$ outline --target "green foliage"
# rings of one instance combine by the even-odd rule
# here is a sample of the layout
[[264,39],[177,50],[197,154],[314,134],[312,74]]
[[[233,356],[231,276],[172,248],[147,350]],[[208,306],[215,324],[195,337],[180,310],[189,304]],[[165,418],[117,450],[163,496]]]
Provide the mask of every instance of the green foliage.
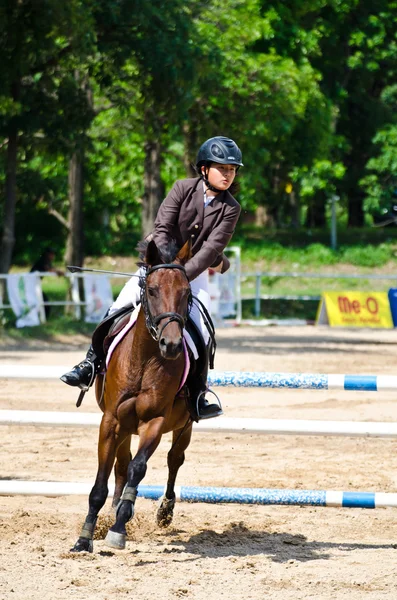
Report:
[[[17,204],[15,261],[23,261],[49,242],[61,251],[65,247],[66,229],[54,215],[65,219],[68,213],[68,162],[75,145],[83,145],[86,156],[84,202],[86,254],[97,255],[108,253],[131,254],[139,237],[144,194],[145,146],[149,140],[158,140],[162,149],[161,177],[167,191],[176,178],[185,176],[186,159],[193,160],[201,140],[220,133],[235,138],[243,150],[245,166],[238,175],[242,187],[238,198],[246,211],[264,207],[272,227],[296,228],[306,222],[315,227],[329,220],[328,198],[339,195],[338,212],[341,221],[362,226],[367,211],[367,222],[390,208],[396,198],[397,135],[395,74],[397,65],[396,27],[397,19],[396,2],[389,0],[306,0],[302,1],[222,0],[207,2],[151,0],[72,0],[66,3],[45,0],[14,3],[0,0],[0,53],[2,72],[0,99],[0,187],[4,186],[7,167],[7,140],[10,129],[18,130]],[[305,260],[315,259],[308,240]]]
[[141,133],[134,126],[135,115],[132,110],[128,111],[113,108],[98,114],[91,129],[92,146],[87,154],[87,183],[85,193],[85,217],[87,225],[86,242],[86,253],[97,255],[112,253],[127,254],[133,252],[138,238],[140,227],[141,200],[143,191],[143,153]]
[[[233,239],[233,244],[241,247],[242,255],[246,268],[252,271],[286,270],[305,271],[318,270],[325,266],[335,266],[348,265],[360,267],[380,268],[390,262],[397,262],[397,231],[392,230],[362,229],[360,235],[353,235],[349,229],[338,231],[338,237],[340,244],[337,250],[330,249],[329,232],[318,231],[310,232],[299,230],[293,233],[288,231],[279,231],[263,240],[258,229],[245,229]],[[335,268],[332,272],[337,272],[339,268]]]
[[65,3],[47,0],[10,3],[2,0],[0,4],[0,50],[2,61],[2,84],[0,92],[0,132],[7,133],[11,124],[17,127],[22,135],[31,135],[42,129],[48,134],[60,129],[65,136],[74,131],[72,125],[74,120],[79,124],[85,117],[71,71],[92,47],[93,38],[90,31],[90,21],[87,3],[75,0]]
[[267,263],[272,265],[282,262],[293,268],[311,266],[317,268],[318,266],[336,264],[342,257],[330,248],[319,243],[310,244],[304,248],[285,247],[279,243],[269,242],[243,249],[243,253],[247,260],[255,261],[256,260],[263,260]]
[[[240,200],[245,208],[253,209],[264,203],[277,213],[288,215],[288,209],[282,210],[286,199],[284,191],[292,165],[298,164],[304,169],[309,169],[316,154],[321,147],[323,152],[330,145],[327,140],[330,134],[330,108],[320,89],[320,77],[307,60],[297,61],[287,53],[275,52],[270,41],[266,48],[263,44],[263,38],[273,41],[275,34],[275,23],[279,18],[274,10],[261,15],[261,3],[255,0],[246,3],[236,2],[225,3],[218,0],[197,16],[197,27],[203,38],[202,51],[205,62],[195,93],[199,99],[190,110],[195,125],[199,127],[203,138],[218,132],[234,137],[242,148],[249,175],[242,172]],[[216,69],[212,65],[212,60],[216,61]],[[213,19],[213,9],[218,17]]]
[[378,146],[378,155],[369,160],[367,164],[367,170],[368,174],[362,178],[361,183],[367,194],[365,207],[372,213],[381,213],[383,208],[388,210],[397,199],[397,125],[393,124],[378,132],[374,139],[374,143]]
[[302,198],[308,197],[312,197],[320,190],[325,190],[329,196],[337,192],[336,181],[342,179],[346,170],[344,166],[341,162],[333,163],[329,160],[314,160],[311,168],[305,167],[293,169],[290,175],[292,180],[298,183]]
[[358,246],[350,248],[341,248],[340,252],[341,260],[346,263],[358,266],[371,267],[380,267],[386,264],[390,260],[395,260],[395,246],[390,244],[382,244],[379,246]]

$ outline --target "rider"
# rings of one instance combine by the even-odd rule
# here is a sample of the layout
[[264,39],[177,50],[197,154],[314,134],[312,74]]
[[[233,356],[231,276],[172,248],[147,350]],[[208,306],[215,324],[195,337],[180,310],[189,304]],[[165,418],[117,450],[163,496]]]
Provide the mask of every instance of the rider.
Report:
[[[242,161],[242,153],[234,141],[226,137],[216,136],[205,141],[199,149],[196,162],[197,177],[177,181],[159,208],[151,236],[160,248],[174,238],[179,248],[190,238],[192,242],[192,257],[185,265],[186,273],[191,285],[192,294],[200,299],[208,311],[210,303],[208,276],[208,268],[224,274],[230,266],[229,259],[222,253],[232,237],[242,208],[229,191]],[[92,384],[101,362],[90,345],[86,358],[60,379],[69,385],[87,389]],[[210,418],[222,414],[222,410],[218,404],[209,404],[204,394],[207,389],[208,354],[201,374],[195,377],[194,389],[188,386],[193,399],[199,398],[199,418]],[[132,277],[126,284],[106,314],[110,315],[132,302],[136,304],[140,297],[138,278]],[[209,336],[198,307],[194,302],[190,315],[202,334],[208,351]]]

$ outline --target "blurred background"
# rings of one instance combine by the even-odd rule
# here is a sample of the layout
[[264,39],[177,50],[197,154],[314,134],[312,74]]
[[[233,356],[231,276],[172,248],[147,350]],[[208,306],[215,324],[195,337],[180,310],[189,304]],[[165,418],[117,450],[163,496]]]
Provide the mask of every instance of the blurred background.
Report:
[[[241,250],[242,273],[292,270],[338,273],[393,273],[396,259],[397,173],[397,14],[394,1],[357,0],[290,0],[286,2],[251,0],[134,0],[14,0],[0,0],[0,57],[2,69],[0,93],[0,274],[28,270],[48,245],[55,250],[55,263],[133,269],[136,242],[151,229],[159,204],[176,179],[192,175],[191,164],[201,143],[210,136],[224,135],[235,139],[243,153],[244,168],[240,170],[238,199],[244,209],[233,241]],[[261,283],[270,294],[287,295],[292,293],[321,294],[322,282],[262,278]],[[247,293],[254,290],[254,281],[247,281]],[[338,285],[331,276],[330,287]]]

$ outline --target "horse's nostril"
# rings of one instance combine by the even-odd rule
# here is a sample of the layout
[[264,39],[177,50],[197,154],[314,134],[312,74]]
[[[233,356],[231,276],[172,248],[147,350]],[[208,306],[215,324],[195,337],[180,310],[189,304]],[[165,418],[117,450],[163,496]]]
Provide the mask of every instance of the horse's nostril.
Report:
[[166,356],[171,359],[176,358],[180,355],[183,350],[183,342],[181,338],[177,341],[173,341],[169,340],[165,337],[161,337],[159,341],[159,345],[160,349],[164,356]]

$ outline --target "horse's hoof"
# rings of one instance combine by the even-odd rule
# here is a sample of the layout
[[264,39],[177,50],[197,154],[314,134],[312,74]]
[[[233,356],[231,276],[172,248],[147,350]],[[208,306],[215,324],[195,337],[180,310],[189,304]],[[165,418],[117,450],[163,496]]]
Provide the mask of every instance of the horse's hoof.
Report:
[[91,539],[83,538],[79,538],[73,548],[70,549],[70,552],[82,552],[84,551],[92,553],[93,551],[93,542]]
[[167,499],[164,495],[161,500],[161,503],[156,515],[157,521],[158,526],[164,528],[168,527],[172,523],[173,517],[173,512],[175,504],[175,499]]
[[104,542],[107,546],[116,549],[125,549],[127,536],[124,534],[119,533],[109,530],[105,539]]

